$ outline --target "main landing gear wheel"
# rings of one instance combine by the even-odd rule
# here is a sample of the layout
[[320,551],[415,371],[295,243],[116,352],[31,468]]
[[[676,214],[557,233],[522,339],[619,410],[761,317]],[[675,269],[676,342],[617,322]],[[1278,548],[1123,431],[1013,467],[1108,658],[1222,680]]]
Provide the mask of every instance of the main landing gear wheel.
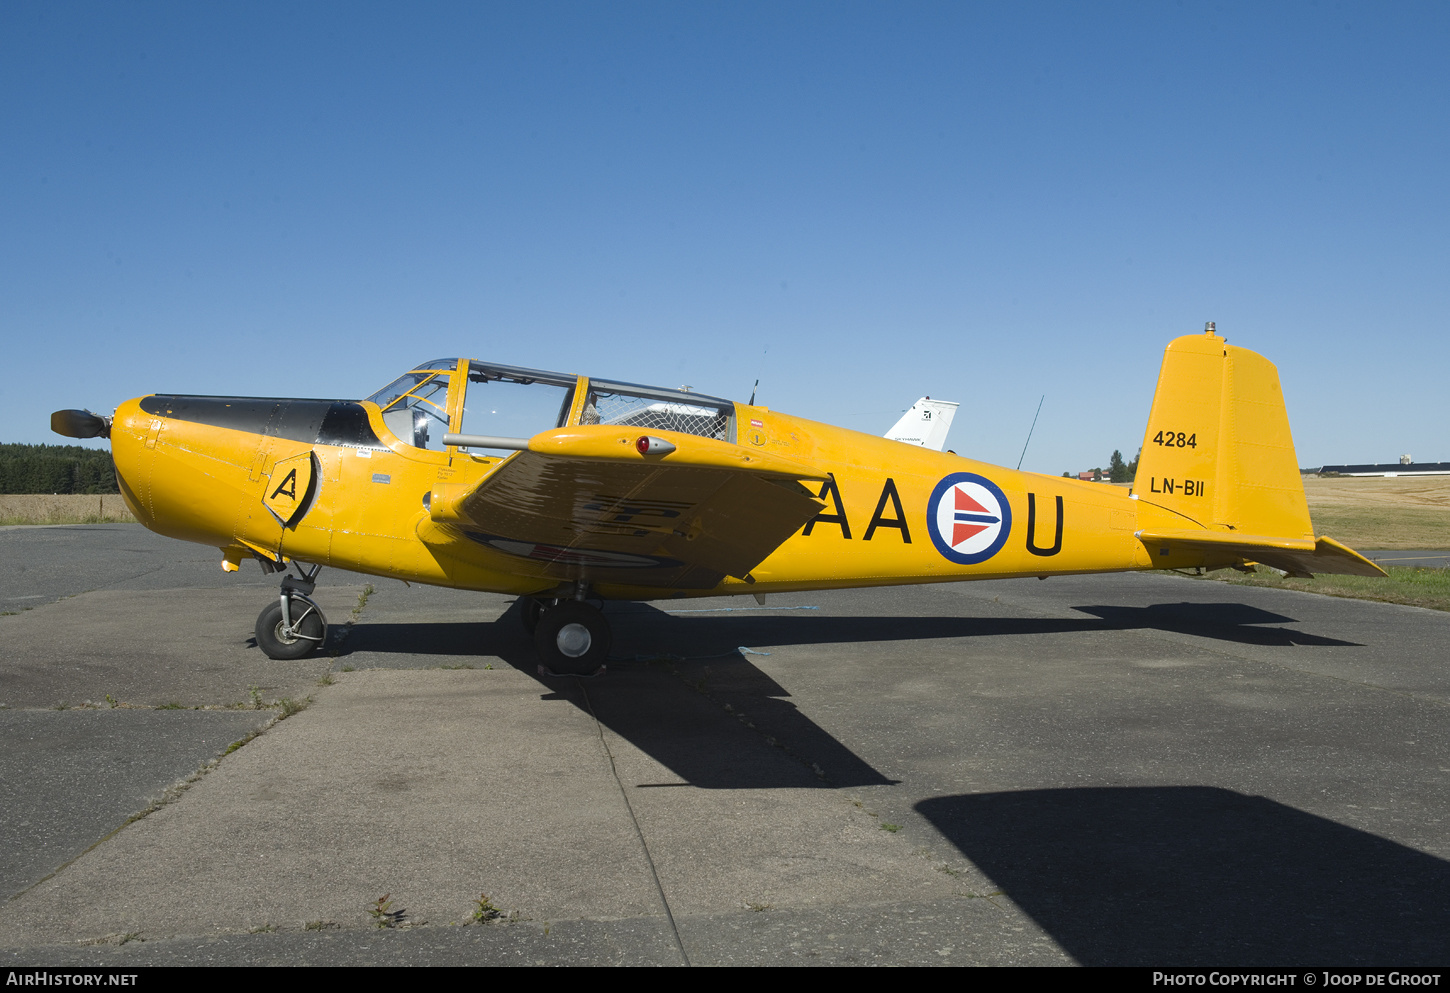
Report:
[[535,597],[521,597],[519,601],[519,617],[522,625],[529,635],[535,634],[540,619],[545,609],[544,602]]
[[541,664],[553,673],[563,675],[591,675],[605,663],[612,640],[611,626],[599,610],[584,602],[567,600],[550,607],[541,613],[535,633],[535,642]]
[[293,660],[302,658],[321,646],[325,642],[327,631],[326,619],[316,605],[299,597],[291,597],[289,603],[292,626],[290,630],[286,627],[280,600],[275,600],[261,612],[256,622],[255,633],[258,646],[267,657],[276,660]]

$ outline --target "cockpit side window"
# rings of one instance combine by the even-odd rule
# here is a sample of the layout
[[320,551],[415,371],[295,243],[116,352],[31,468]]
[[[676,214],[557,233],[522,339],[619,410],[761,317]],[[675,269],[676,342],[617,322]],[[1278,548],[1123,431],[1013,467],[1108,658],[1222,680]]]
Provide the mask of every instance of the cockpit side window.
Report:
[[436,451],[444,450],[443,439],[449,428],[447,400],[451,376],[443,372],[421,370],[408,373],[366,399],[378,405],[386,426],[399,440],[414,447]]
[[573,403],[575,380],[571,377],[548,373],[530,374],[525,371],[490,367],[475,362],[470,368],[468,389],[464,401],[461,434],[523,439],[565,424]]
[[592,382],[581,418],[581,424],[597,424],[620,425],[678,432],[725,441],[731,441],[733,405],[712,398],[694,397],[687,393],[597,382]]

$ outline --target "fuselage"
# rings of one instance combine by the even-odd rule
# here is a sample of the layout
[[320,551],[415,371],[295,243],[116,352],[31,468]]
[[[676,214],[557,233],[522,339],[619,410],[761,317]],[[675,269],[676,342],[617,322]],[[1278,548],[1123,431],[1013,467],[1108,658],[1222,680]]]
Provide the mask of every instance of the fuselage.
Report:
[[[499,469],[511,455],[475,454],[453,446],[422,447],[398,437],[378,402],[151,395],[122,403],[111,424],[111,441],[121,490],[137,519],[158,533],[220,548],[229,568],[251,555],[278,562],[289,559],[437,585],[514,594],[540,593],[558,584],[533,561],[439,525],[429,512],[429,495],[441,486],[470,487]],[[806,483],[825,508],[743,577],[725,577],[715,588],[683,590],[596,583],[592,592],[606,598],[636,599],[856,587],[994,578],[1203,566],[1201,551],[1148,548],[1134,535],[1139,528],[1172,524],[1178,516],[1121,487],[1006,469],[753,406],[731,404],[730,441],[744,448],[779,455],[813,468],[821,479]],[[587,379],[580,377],[560,418],[566,426],[587,419]],[[462,362],[446,398],[448,425],[456,431],[462,419],[465,366]]]

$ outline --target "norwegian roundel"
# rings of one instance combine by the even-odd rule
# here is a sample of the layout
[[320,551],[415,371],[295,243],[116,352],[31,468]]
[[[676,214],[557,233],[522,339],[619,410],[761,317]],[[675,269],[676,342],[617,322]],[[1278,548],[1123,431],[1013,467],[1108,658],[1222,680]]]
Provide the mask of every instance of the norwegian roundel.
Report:
[[1011,507],[1002,490],[988,478],[972,473],[954,473],[941,480],[934,489],[927,508],[927,525],[932,540],[939,552],[952,563],[971,565],[988,560],[1005,545],[1011,528]]

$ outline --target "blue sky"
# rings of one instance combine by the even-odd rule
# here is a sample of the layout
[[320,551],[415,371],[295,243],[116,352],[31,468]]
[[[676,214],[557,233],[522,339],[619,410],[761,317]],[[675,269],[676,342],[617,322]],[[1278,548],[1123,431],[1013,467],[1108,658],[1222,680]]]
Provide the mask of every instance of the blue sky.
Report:
[[0,11],[0,441],[51,442],[49,411],[75,405],[103,411],[144,392],[358,397],[420,360],[453,354],[695,389],[745,400],[758,376],[762,404],[880,434],[921,393],[962,402],[949,445],[972,458],[1015,465],[1040,397],[1047,397],[1023,468],[1050,472],[1091,467],[1140,444],[1163,345],[1213,319],[1226,337],[1278,363],[1301,463],[1450,459],[1449,279],[1450,5],[1407,3],[637,3],[383,4],[7,3]]

